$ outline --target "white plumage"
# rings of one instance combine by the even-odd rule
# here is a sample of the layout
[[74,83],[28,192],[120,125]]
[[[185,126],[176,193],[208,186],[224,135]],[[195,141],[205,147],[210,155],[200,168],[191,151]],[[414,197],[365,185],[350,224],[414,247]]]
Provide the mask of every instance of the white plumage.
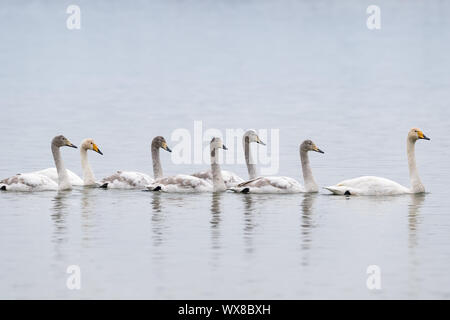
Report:
[[26,173],[24,174],[18,174],[9,178],[0,181],[0,189],[4,190],[13,191],[25,191],[23,192],[32,191],[39,191],[54,190],[58,190],[58,183],[54,181],[47,176],[36,173]]
[[185,192],[213,192],[213,185],[207,181],[190,175],[179,174],[174,176],[163,178],[157,179],[152,183],[147,186],[147,189],[154,191],[160,191],[172,193]]
[[422,131],[416,128],[412,128],[408,133],[407,138],[407,152],[409,172],[411,184],[411,188],[408,188],[386,178],[371,176],[365,176],[353,179],[345,180],[333,186],[326,187],[326,189],[337,195],[365,195],[370,196],[393,195],[413,193],[422,193],[426,191],[419,177],[416,165],[415,156],[415,144],[418,139],[431,140],[424,135]]
[[117,189],[127,189],[144,188],[148,185],[154,182],[154,179],[148,175],[143,173],[132,171],[118,171],[112,175],[101,180],[100,186],[104,188]]
[[350,179],[343,181],[334,186],[326,187],[324,188],[335,194],[340,195],[369,195],[373,196],[386,195],[396,195],[401,194],[412,193],[412,191],[396,182],[388,179],[379,177],[371,176],[363,176],[358,178]]
[[[56,183],[58,183],[58,174],[56,168],[48,168],[46,169],[34,172],[32,173],[42,175],[47,177]],[[84,185],[84,183],[83,179],[70,170],[66,169],[70,183],[74,186],[80,186]]]
[[[221,170],[222,176],[225,184],[227,188],[230,188],[235,186],[245,181],[243,179],[234,173],[229,171],[223,170]],[[211,184],[212,184],[213,177],[212,172],[211,170],[208,170],[204,171],[192,174],[192,176],[205,180]]]
[[297,181],[293,178],[282,176],[272,176],[267,177],[261,177],[251,180],[245,182],[237,185],[236,187],[232,187],[231,190],[238,192],[249,193],[299,193],[306,192],[305,188]]
[[22,174],[18,174],[0,181],[0,189],[6,191],[34,191],[57,190],[69,190],[72,188],[67,171],[65,168],[61,157],[60,148],[66,146],[76,148],[78,148],[62,135],[52,138],[51,148],[54,160],[57,170],[56,182],[47,176],[36,172]]
[[284,176],[274,176],[260,177],[246,181],[230,188],[232,191],[246,193],[293,193],[314,192],[318,192],[318,187],[313,177],[309,161],[308,152],[313,151],[323,153],[311,140],[304,140],[299,149],[303,175],[305,183],[305,186],[301,185],[298,181],[292,178]]

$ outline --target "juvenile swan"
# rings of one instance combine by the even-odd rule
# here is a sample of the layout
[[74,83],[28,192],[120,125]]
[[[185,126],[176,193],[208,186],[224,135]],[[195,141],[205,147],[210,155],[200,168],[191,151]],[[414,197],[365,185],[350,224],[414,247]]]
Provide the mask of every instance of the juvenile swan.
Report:
[[426,191],[419,177],[416,166],[415,155],[415,144],[418,139],[430,140],[430,138],[426,137],[421,130],[414,128],[409,131],[407,138],[407,153],[411,188],[405,187],[391,180],[384,178],[372,176],[365,176],[343,181],[333,186],[327,187],[325,188],[335,194],[342,195],[393,195],[411,193],[422,193]]
[[313,151],[323,153],[311,140],[305,140],[300,146],[300,155],[305,186],[303,186],[297,181],[289,177],[280,176],[268,177],[259,177],[242,183],[230,189],[234,191],[245,193],[290,193],[313,192],[318,192],[318,187],[313,177],[309,161],[308,152]]
[[[67,169],[69,179],[72,186],[89,186],[96,185],[95,178],[89,163],[87,155],[87,150],[92,150],[102,155],[103,154],[95,143],[92,138],[87,138],[82,141],[80,147],[81,165],[83,173],[83,179],[71,171]],[[35,173],[40,174],[46,176],[56,182],[58,182],[58,176],[56,168],[49,168],[35,172]]]
[[[242,140],[245,157],[247,167],[249,176],[249,179],[253,179],[257,177],[256,171],[256,167],[251,158],[250,147],[250,142],[255,142],[259,144],[265,145],[258,136],[254,130],[248,130],[243,136]],[[227,188],[230,188],[244,182],[244,180],[233,172],[222,170],[221,172],[225,184]],[[207,171],[198,172],[191,175],[205,180],[212,183],[213,176],[211,170],[205,170]]]
[[[147,174],[133,171],[117,171],[116,173],[110,176],[103,179],[100,184],[100,188],[121,189],[125,189],[144,188],[155,180]],[[173,152],[167,145],[165,138],[161,136],[156,136],[152,141],[151,146],[151,150],[153,166],[153,171],[155,179],[162,178],[163,174],[162,167],[161,168],[159,149],[161,148],[169,152]]]
[[60,147],[66,146],[76,148],[68,139],[61,135],[54,137],[51,144],[51,148],[58,176],[58,182],[56,182],[44,175],[39,174],[35,172],[32,173],[18,174],[9,178],[0,181],[0,190],[11,191],[33,191],[56,190],[69,190],[73,187],[70,182],[69,177],[62,161],[60,151]]
[[212,184],[206,180],[194,176],[179,174],[179,175],[158,179],[156,179],[154,183],[146,187],[152,191],[175,192],[206,192],[211,191],[218,192],[222,192],[227,189],[224,181],[218,160],[218,149],[228,150],[220,138],[213,138],[210,143],[211,162]]

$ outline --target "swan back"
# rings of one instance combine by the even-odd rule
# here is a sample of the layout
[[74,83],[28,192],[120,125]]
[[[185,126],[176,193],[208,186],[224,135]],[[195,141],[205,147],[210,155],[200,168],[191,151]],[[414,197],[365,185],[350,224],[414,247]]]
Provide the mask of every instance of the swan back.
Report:
[[0,190],[11,191],[25,191],[23,192],[32,191],[39,191],[54,190],[58,190],[58,183],[44,175],[41,175],[37,173],[26,173],[24,174],[18,174],[9,178],[0,181]]
[[410,189],[403,186],[394,181],[384,178],[372,176],[364,176],[356,178],[345,180],[341,182],[336,185],[324,188],[328,190],[334,194],[341,195],[369,195],[373,196],[388,195],[395,195],[400,194],[411,193]]

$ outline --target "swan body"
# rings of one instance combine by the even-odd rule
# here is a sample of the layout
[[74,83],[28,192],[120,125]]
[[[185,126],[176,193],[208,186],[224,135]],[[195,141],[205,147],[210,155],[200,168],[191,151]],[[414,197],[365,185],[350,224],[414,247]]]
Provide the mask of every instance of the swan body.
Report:
[[138,188],[142,189],[154,182],[154,179],[159,179],[162,178],[163,174],[162,168],[160,163],[160,159],[159,150],[161,148],[171,153],[171,149],[167,145],[166,140],[161,136],[157,136],[152,140],[151,147],[151,151],[152,157],[154,178],[151,177],[147,174],[139,172],[133,171],[118,171],[112,175],[105,178],[99,183],[101,188],[116,189],[134,189]]
[[67,171],[65,168],[61,157],[60,148],[64,146],[75,148],[78,148],[71,143],[68,139],[61,135],[54,137],[51,144],[51,149],[56,167],[57,175],[57,182],[56,182],[45,175],[35,172],[22,174],[18,174],[0,181],[0,190],[7,191],[35,191],[58,190],[70,190],[72,187]]
[[0,190],[11,191],[37,191],[58,190],[58,184],[47,176],[32,172],[33,173],[18,174],[9,178],[0,181]]
[[245,193],[299,193],[306,192],[305,188],[297,181],[293,178],[282,176],[276,176],[270,177],[259,177],[242,183],[231,189],[234,191]]
[[[87,138],[82,141],[80,145],[80,150],[81,164],[83,172],[83,179],[73,172],[67,169],[66,170],[71,186],[95,185],[96,184],[94,175],[88,161],[87,156],[87,150],[92,150],[102,155],[103,154],[95,143],[92,138]],[[58,174],[56,168],[48,168],[43,170],[37,171],[34,173],[46,176],[52,180],[57,183],[58,181]]]
[[154,182],[154,179],[148,175],[144,173],[132,171],[117,171],[116,173],[104,179],[100,182],[100,186],[104,188],[115,189],[127,189],[144,188],[148,185]]
[[[245,181],[245,180],[240,177],[234,173],[229,171],[223,170],[221,171],[224,182],[227,188],[230,188],[235,186]],[[212,185],[213,175],[210,169],[206,171],[198,172],[191,175],[200,179],[204,180]]]
[[313,151],[323,153],[311,140],[305,140],[300,146],[300,155],[302,166],[302,170],[305,183],[303,187],[299,182],[292,178],[283,176],[279,176],[259,177],[239,184],[235,187],[230,188],[232,191],[244,193],[295,193],[314,192],[318,192],[318,187],[313,177],[309,161],[308,152]]
[[180,174],[174,176],[158,179],[151,184],[147,186],[148,189],[154,191],[159,191],[172,193],[183,192],[209,192],[213,191],[213,185],[209,182],[207,180],[196,177],[189,175]]
[[[45,176],[53,181],[57,184],[58,180],[58,174],[56,168],[49,168],[38,171],[32,173]],[[80,186],[84,185],[84,182],[82,178],[81,178],[76,174],[70,170],[66,169],[70,183],[73,186]]]
[[220,138],[213,138],[210,143],[211,157],[211,170],[210,170],[212,177],[210,183],[207,179],[202,179],[196,176],[179,174],[171,177],[156,179],[154,183],[147,186],[147,189],[151,191],[175,192],[224,192],[227,188],[222,175],[218,161],[217,152],[220,148],[227,150],[227,149]]
[[400,194],[413,193],[409,188],[405,187],[394,181],[384,178],[373,176],[364,176],[360,177],[343,181],[334,186],[324,188],[328,190],[334,194],[341,195],[370,195],[374,196],[385,195],[396,195]]
[[416,128],[412,128],[409,132],[407,138],[407,153],[411,188],[408,188],[388,179],[379,177],[369,176],[365,176],[343,181],[333,186],[326,187],[326,189],[337,195],[361,195],[374,196],[393,195],[413,193],[422,193],[426,191],[419,177],[416,165],[415,156],[415,144],[418,139],[431,140],[424,135],[422,131]]

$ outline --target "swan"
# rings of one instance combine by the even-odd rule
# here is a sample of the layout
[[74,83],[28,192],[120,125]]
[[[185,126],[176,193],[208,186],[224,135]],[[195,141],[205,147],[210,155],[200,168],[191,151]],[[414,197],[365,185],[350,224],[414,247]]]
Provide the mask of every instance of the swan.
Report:
[[318,192],[318,187],[313,177],[309,161],[308,152],[313,151],[320,153],[325,153],[317,147],[311,140],[304,140],[299,148],[303,175],[305,186],[303,186],[297,181],[289,177],[279,176],[259,177],[239,184],[235,187],[230,188],[232,191],[246,193],[291,193],[314,192]]
[[415,144],[418,139],[430,140],[422,131],[416,128],[412,128],[408,133],[407,138],[407,153],[411,188],[405,187],[391,180],[384,178],[372,176],[366,176],[342,181],[336,185],[324,188],[335,194],[340,195],[394,195],[412,193],[422,193],[426,191],[419,177],[416,165],[415,156]]
[[151,184],[146,188],[151,191],[176,192],[207,192],[211,191],[216,192],[222,192],[227,190],[218,161],[218,149],[222,149],[227,150],[226,146],[222,142],[221,138],[215,137],[210,142],[211,165],[212,179],[212,183],[208,182],[209,181],[194,176],[181,174],[164,178],[156,179],[154,183]]
[[[256,171],[256,167],[251,158],[250,147],[250,142],[255,142],[259,144],[265,145],[254,130],[248,130],[243,136],[242,140],[244,151],[247,168],[249,176],[249,179],[253,179],[257,177]],[[233,172],[223,170],[221,171],[224,182],[227,188],[233,187],[245,181]],[[212,183],[213,176],[211,170],[205,170],[207,171],[198,172],[191,175],[205,180]]]
[[[89,186],[96,185],[95,178],[91,168],[88,161],[87,154],[87,150],[92,150],[102,155],[103,154],[95,143],[92,138],[87,138],[82,141],[80,145],[80,150],[81,164],[83,172],[83,179],[71,171],[67,169],[69,179],[72,186]],[[58,182],[58,176],[56,168],[49,168],[34,172],[35,173],[40,174],[46,176],[56,182]]]
[[9,178],[0,181],[0,190],[9,191],[34,191],[57,190],[68,190],[72,189],[68,174],[63,163],[60,152],[60,148],[66,146],[76,148],[78,148],[62,135],[54,137],[51,143],[51,148],[57,172],[58,176],[58,182],[56,182],[44,175],[35,172],[22,174],[18,174]]
[[[101,188],[123,189],[144,188],[148,185],[153,183],[154,179],[147,174],[133,171],[117,171],[116,173],[101,180],[100,185]],[[153,171],[155,179],[162,178],[163,174],[162,168],[160,162],[159,149],[161,148],[169,152],[172,152],[170,148],[167,145],[165,138],[161,136],[156,136],[152,141],[151,146],[151,150],[153,165]]]

